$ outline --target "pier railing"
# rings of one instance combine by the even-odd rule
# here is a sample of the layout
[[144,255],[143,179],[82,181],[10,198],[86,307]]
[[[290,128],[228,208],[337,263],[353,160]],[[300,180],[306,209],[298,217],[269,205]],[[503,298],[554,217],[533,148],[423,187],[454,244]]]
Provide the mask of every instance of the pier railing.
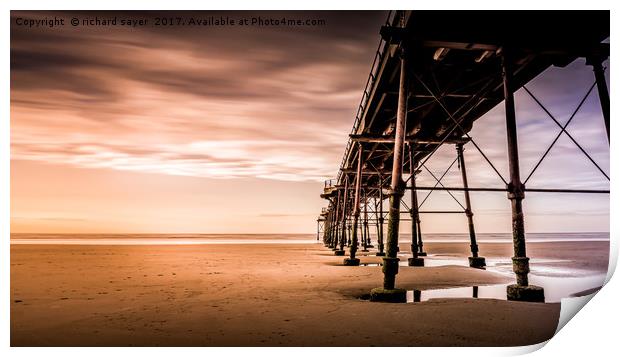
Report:
[[[387,43],[381,38],[378,45],[364,89],[363,94],[356,112],[356,114],[351,132],[351,134],[355,134],[358,129],[364,112],[369,100],[372,89],[376,82],[378,70],[387,50]],[[347,142],[336,180],[337,183],[341,182],[342,174],[341,168],[344,168],[345,162],[353,144],[353,142],[350,137]],[[386,25],[390,25],[397,11],[389,11],[386,21]]]

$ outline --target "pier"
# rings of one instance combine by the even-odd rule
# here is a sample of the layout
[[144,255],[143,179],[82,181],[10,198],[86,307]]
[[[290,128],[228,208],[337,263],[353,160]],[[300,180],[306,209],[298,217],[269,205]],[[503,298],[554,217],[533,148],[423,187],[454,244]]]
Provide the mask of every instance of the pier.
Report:
[[[374,228],[377,238],[374,254],[383,257],[383,284],[369,293],[371,301],[406,302],[406,291],[397,287],[400,222],[411,222],[411,237],[409,267],[423,267],[427,252],[424,247],[422,216],[426,214],[461,214],[466,215],[470,249],[469,265],[473,268],[485,268],[486,262],[477,245],[474,215],[471,204],[475,192],[506,192],[512,213],[512,230],[514,253],[512,260],[516,283],[507,287],[507,299],[512,300],[545,302],[544,289],[528,283],[528,274],[530,270],[525,231],[526,214],[521,205],[527,192],[609,194],[609,190],[580,189],[556,187],[526,187],[527,182],[562,134],[566,135],[607,180],[611,179],[565,128],[595,87],[597,89],[609,144],[609,96],[603,63],[609,56],[609,43],[603,43],[609,36],[609,11],[565,11],[559,12],[529,11],[395,11],[389,14],[385,25],[378,29],[380,40],[336,177],[326,181],[321,197],[329,202],[319,216],[317,237],[338,256],[346,255],[342,265],[359,266],[358,249],[365,251],[372,247],[369,229]],[[593,83],[567,123],[562,126],[526,85],[551,66],[564,67],[579,58],[584,58],[593,71]],[[559,127],[558,135],[523,181],[519,158],[517,122],[514,93],[522,87]],[[500,172],[469,133],[477,120],[497,105],[504,105],[506,136],[502,139],[508,147],[508,177]],[[470,187],[464,157],[466,148],[479,153],[497,176],[497,187]],[[432,211],[420,210],[418,192],[463,191],[465,201],[460,210]],[[454,146],[455,158],[442,176],[437,177],[425,165],[443,145]],[[446,188],[441,181],[455,162],[460,169],[463,186]],[[429,172],[437,182],[434,186],[418,186],[415,177],[422,172]],[[408,190],[410,208],[404,199]]]

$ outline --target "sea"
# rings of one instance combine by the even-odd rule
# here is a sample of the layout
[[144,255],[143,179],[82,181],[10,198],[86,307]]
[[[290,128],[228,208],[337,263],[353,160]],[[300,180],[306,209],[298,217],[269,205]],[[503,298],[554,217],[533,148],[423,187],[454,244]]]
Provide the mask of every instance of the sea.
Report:
[[[65,244],[88,245],[181,245],[204,244],[308,244],[320,241],[316,234],[176,234],[80,234],[66,233],[61,234],[45,233],[11,233],[10,244]],[[556,242],[609,241],[609,232],[571,232],[569,233],[530,233],[526,235],[527,242]],[[423,241],[442,243],[460,243],[469,241],[469,235],[462,233],[425,233]],[[512,235],[508,233],[477,233],[477,239],[479,243],[508,243],[512,241]],[[410,235],[403,234],[398,239],[404,241],[410,239]]]

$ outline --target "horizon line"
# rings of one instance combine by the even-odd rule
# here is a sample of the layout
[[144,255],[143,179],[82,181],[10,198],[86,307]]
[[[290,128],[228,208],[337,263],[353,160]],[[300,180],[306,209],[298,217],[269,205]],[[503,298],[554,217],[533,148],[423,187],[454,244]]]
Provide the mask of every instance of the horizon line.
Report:
[[[316,232],[310,233],[272,233],[268,232],[264,233],[222,233],[190,232],[192,233],[184,232],[82,232],[84,233],[76,232],[10,232],[11,236],[13,234],[82,234],[86,235],[105,234],[129,235],[131,234],[135,235],[140,234],[146,235],[153,234],[167,234],[174,235],[172,234],[185,235],[204,235],[209,234],[216,235],[298,235],[302,234],[307,235],[316,235]],[[559,234],[564,233],[605,233],[610,234],[610,231],[540,231],[536,232],[526,232],[526,234],[534,234],[555,233]],[[426,232],[425,234],[470,234],[467,232]],[[511,233],[513,232],[475,232],[478,234],[504,234]],[[398,234],[410,234],[410,232]]]

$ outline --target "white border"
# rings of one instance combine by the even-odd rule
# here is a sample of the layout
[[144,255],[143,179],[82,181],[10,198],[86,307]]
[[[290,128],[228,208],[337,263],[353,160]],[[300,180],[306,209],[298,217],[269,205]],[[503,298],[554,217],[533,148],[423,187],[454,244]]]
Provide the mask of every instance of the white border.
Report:
[[[26,0],[21,1],[5,0],[0,2],[4,30],[0,32],[3,67],[2,74],[2,118],[0,122],[0,195],[3,199],[0,204],[0,233],[2,248],[0,252],[0,290],[1,300],[0,351],[17,355],[30,355],[43,352],[48,356],[88,355],[101,356],[112,351],[107,349],[59,348],[52,349],[16,348],[10,349],[9,292],[9,279],[10,193],[9,181],[10,159],[9,95],[10,91],[10,66],[9,62],[10,34],[9,9],[23,10],[30,9],[110,9],[114,10],[145,9],[186,9],[190,10],[211,9],[354,9],[331,0],[297,1],[276,0],[248,1],[231,0],[203,4],[189,0],[130,2],[125,0],[62,1]],[[616,350],[619,285],[617,278],[611,280],[599,294],[543,348],[536,353],[541,356],[572,355],[598,355],[599,352]],[[387,0],[377,1],[361,0],[354,3],[356,9],[552,9],[612,9],[612,18],[619,2],[591,0],[577,2],[571,1],[522,0],[518,2],[438,0],[400,1]],[[406,348],[390,349],[391,353],[409,353],[453,356],[510,355],[526,353],[539,349],[542,345],[517,348],[464,348],[457,351],[449,348],[416,348],[415,352]],[[167,356],[171,353],[182,353],[201,356],[206,352],[218,354],[236,353],[284,356],[292,352],[289,348],[234,349],[211,348],[207,350],[199,348],[177,348],[171,349],[150,348],[140,350],[139,353],[147,353],[152,357]],[[614,267],[618,252],[618,223],[612,218],[611,223],[612,260],[609,264]],[[317,353],[342,354],[342,350],[334,348],[306,349],[295,349],[294,353],[303,356],[310,356]],[[610,217],[620,217],[619,202],[616,185],[612,182],[611,207]],[[368,356],[385,353],[384,349],[353,348],[345,352],[359,356]],[[618,145],[612,147],[611,158],[611,176],[618,177]],[[137,352],[133,348],[116,348],[113,353],[125,355]],[[611,35],[617,33],[616,21],[612,20]],[[616,82],[615,72],[611,71],[611,88]],[[619,112],[612,101],[612,118]],[[612,123],[613,133],[617,131],[617,123]],[[613,45],[611,58],[616,55]]]

